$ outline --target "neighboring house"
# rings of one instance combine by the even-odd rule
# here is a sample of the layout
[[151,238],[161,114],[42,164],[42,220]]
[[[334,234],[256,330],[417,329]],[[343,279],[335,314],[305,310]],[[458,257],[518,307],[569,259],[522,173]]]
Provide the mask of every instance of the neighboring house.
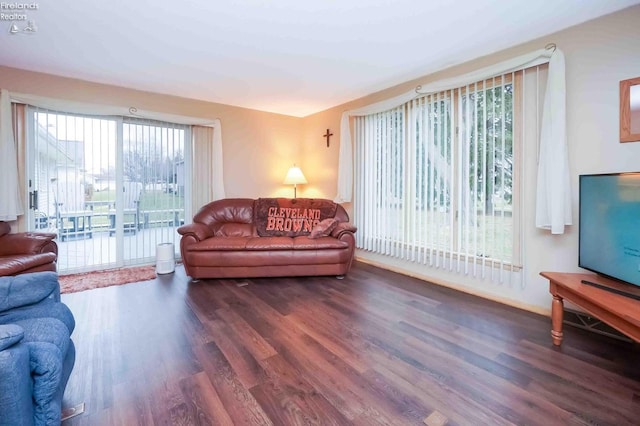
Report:
[[[53,218],[56,214],[56,204],[63,202],[68,206],[80,206],[83,201],[85,184],[84,175],[82,168],[83,150],[83,145],[76,141],[62,141],[57,139],[42,125],[37,122],[36,127],[37,134],[35,146],[34,173],[35,180],[33,189],[38,191],[36,215],[41,221],[41,228],[46,222],[43,218]],[[75,194],[69,200],[65,199],[71,194]]]
[[100,174],[91,176],[94,182],[94,188],[96,192],[104,191],[115,190],[116,186],[116,182],[114,176],[107,173],[102,173]]

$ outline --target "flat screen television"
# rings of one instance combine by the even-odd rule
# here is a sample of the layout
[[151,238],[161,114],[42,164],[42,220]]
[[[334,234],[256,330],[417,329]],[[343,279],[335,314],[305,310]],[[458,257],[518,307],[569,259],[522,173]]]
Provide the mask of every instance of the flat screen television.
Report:
[[579,176],[579,266],[602,275],[636,286],[640,286],[640,172],[632,173],[601,174],[583,175]]

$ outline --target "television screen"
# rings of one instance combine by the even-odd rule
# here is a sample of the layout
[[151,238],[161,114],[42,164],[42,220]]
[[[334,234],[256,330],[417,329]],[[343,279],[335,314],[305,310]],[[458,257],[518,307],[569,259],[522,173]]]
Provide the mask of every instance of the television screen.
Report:
[[616,174],[581,175],[579,182],[579,266],[587,269],[640,287],[640,173],[621,173]]

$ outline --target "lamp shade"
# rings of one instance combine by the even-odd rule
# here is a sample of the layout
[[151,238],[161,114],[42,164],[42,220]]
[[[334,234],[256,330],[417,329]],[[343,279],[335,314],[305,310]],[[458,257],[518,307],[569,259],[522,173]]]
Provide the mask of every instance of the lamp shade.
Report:
[[288,171],[283,184],[292,184],[294,185],[299,184],[307,184],[307,181],[300,168],[294,164]]

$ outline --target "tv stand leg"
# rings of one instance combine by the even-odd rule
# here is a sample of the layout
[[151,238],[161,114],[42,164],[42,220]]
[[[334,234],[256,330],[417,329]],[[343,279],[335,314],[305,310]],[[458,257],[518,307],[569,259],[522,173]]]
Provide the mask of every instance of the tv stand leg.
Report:
[[562,326],[563,322],[563,298],[557,295],[553,295],[552,308],[551,317],[552,315],[552,328],[551,333],[553,344],[556,346],[560,346],[562,342],[563,338]]

